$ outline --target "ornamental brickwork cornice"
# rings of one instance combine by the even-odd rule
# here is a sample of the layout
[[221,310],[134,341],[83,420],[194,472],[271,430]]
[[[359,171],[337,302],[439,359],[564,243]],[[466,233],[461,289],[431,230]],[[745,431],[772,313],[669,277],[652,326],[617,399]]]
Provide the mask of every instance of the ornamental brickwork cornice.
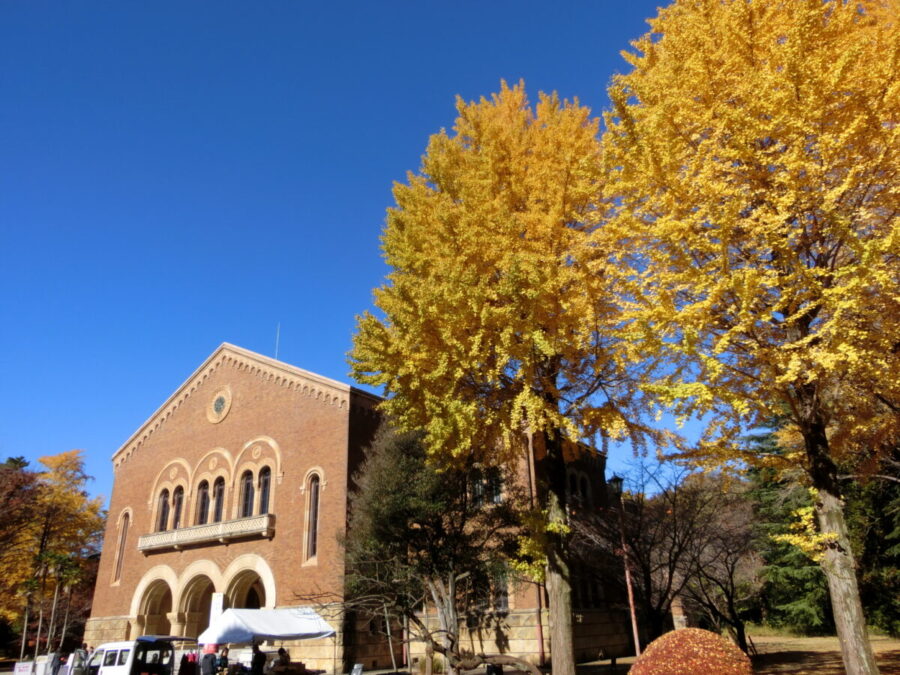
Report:
[[341,409],[357,408],[362,412],[372,416],[377,415],[376,408],[381,398],[348,385],[224,342],[111,457],[115,469],[125,462],[175,414],[183,403],[203,386],[212,374],[222,369],[232,369],[237,372],[253,375],[275,386],[285,388],[317,401],[324,406],[335,406]]

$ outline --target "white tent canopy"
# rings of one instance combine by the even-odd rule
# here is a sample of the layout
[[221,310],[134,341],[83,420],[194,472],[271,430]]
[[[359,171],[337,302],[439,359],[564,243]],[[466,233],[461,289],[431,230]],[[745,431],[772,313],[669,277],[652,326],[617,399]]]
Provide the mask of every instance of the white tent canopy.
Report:
[[198,636],[197,641],[202,644],[246,643],[265,640],[311,639],[332,636],[335,632],[321,616],[310,607],[269,609],[227,609],[210,623],[209,627]]

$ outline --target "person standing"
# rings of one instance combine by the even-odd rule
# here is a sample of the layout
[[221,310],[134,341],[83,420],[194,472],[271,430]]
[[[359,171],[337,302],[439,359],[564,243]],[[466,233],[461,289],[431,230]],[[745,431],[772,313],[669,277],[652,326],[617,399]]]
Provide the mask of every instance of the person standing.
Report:
[[216,667],[219,674],[222,675],[227,672],[228,666],[228,657],[229,651],[228,647],[223,647],[219,655],[216,663]]
[[251,668],[250,675],[263,675],[266,659],[265,655],[260,650],[258,644],[254,643],[252,647],[252,651],[253,653],[251,663]]
[[215,644],[208,644],[204,646],[204,653],[200,663],[200,669],[201,675],[216,675],[217,659],[216,655],[217,645]]
[[62,664],[61,656],[58,651],[52,653],[50,661],[50,667],[51,675],[58,675],[60,669]]

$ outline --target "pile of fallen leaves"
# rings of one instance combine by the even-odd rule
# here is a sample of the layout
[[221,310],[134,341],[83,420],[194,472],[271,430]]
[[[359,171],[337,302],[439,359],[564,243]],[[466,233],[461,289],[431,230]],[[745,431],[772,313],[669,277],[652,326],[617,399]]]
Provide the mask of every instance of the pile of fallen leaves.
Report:
[[695,628],[686,628],[667,633],[648,645],[629,671],[630,675],[695,675],[699,674],[718,675],[750,675],[752,671],[749,658],[731,642],[712,632]]

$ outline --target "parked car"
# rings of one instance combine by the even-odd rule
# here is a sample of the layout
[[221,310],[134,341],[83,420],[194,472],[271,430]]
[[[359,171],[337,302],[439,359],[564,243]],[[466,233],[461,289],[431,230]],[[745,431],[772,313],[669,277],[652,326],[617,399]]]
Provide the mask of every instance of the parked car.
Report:
[[151,636],[141,636],[133,641],[110,642],[99,645],[87,663],[84,675],[174,675],[176,663],[174,642],[184,641],[187,639],[175,636]]

